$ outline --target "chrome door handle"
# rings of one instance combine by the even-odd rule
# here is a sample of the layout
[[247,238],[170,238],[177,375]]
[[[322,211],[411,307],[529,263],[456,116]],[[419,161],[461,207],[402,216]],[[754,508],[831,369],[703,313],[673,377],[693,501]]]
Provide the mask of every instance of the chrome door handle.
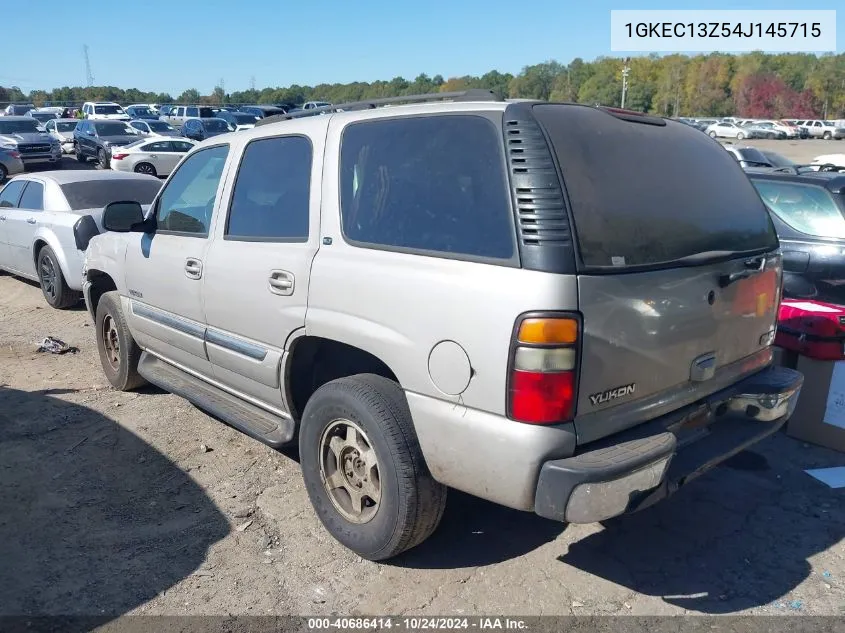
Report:
[[292,295],[294,290],[294,275],[287,271],[278,270],[274,271],[271,271],[269,278],[269,288],[272,293],[284,296]]
[[202,264],[200,260],[193,258],[187,258],[185,265],[185,273],[188,278],[193,279],[200,279],[202,272]]
[[32,224],[36,224],[36,219],[34,218],[28,218],[26,221],[27,223]]

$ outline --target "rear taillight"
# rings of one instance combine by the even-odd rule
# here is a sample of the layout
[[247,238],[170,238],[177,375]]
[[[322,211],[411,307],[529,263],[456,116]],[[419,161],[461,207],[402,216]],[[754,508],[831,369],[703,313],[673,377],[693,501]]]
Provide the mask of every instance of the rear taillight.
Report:
[[127,157],[129,155],[126,153],[117,153],[119,154],[114,154],[112,155],[112,159],[117,160],[121,160]]
[[12,151],[8,152],[11,158],[17,159],[21,157],[21,155],[19,152],[15,151]]
[[580,338],[581,319],[573,315],[525,315],[517,322],[510,357],[507,410],[509,418],[521,422],[535,424],[553,424],[568,421],[574,417],[577,394],[578,347]]

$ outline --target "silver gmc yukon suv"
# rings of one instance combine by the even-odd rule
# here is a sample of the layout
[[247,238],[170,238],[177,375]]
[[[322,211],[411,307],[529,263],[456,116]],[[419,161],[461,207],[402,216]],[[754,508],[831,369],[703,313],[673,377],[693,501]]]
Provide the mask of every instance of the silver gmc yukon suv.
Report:
[[134,200],[108,205],[102,219],[103,233],[83,217],[76,225],[77,246],[86,250],[84,295],[95,324],[103,370],[115,389],[130,390],[147,381],[189,400],[236,428],[276,448],[298,442],[305,486],[321,522],[338,541],[367,559],[387,559],[424,541],[439,525],[449,487],[554,520],[577,523],[596,522],[649,506],[734,454],[777,431],[792,413],[802,384],[802,374],[771,364],[782,271],[779,245],[766,209],[739,165],[719,144],[684,124],[633,112],[580,105],[500,101],[484,91],[403,99],[411,104],[341,104],[263,120],[255,129],[210,138],[183,157],[146,214]]

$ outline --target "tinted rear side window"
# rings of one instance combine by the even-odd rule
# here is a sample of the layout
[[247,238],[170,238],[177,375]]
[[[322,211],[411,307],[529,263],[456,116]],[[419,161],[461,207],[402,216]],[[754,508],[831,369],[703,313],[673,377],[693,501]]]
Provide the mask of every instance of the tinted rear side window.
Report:
[[763,179],[753,179],[752,181],[768,207],[784,222],[795,230],[808,235],[844,239],[845,235],[845,217],[830,193],[821,187],[792,182]]
[[341,149],[341,204],[344,235],[352,241],[391,248],[429,251],[461,256],[507,259],[514,255],[514,231],[503,158],[501,132],[486,118],[473,115],[448,115],[381,120],[352,124],[343,133]]
[[135,201],[143,205],[151,204],[162,185],[162,182],[152,179],[115,179],[86,181],[63,184],[61,188],[72,210],[99,208],[103,207],[112,202],[121,201]]
[[538,105],[533,108],[536,117],[547,131],[558,159],[569,198],[583,264],[588,267],[628,267],[669,265],[680,258],[709,251],[759,251],[776,248],[777,240],[771,221],[759,196],[734,158],[714,141],[682,124],[670,121],[664,126],[630,122],[593,107],[557,105]]

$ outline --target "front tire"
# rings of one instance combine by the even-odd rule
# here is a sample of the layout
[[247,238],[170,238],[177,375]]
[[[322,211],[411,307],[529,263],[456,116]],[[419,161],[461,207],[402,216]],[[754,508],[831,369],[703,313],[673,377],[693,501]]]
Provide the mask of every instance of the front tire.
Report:
[[52,307],[58,309],[65,309],[78,303],[81,297],[80,293],[69,288],[59,265],[59,261],[51,247],[45,246],[38,252],[37,263],[37,269],[40,287],[47,303]]
[[826,140],[831,140],[832,136],[833,135],[829,132],[825,132],[823,135],[823,139]]
[[737,140],[741,140],[740,141],[745,139],[745,134],[741,132],[740,131],[737,135]]
[[97,155],[98,160],[98,164],[101,169],[109,169],[109,165],[107,159],[105,151],[103,149],[99,149]]
[[360,374],[329,382],[318,389],[308,401],[303,414],[299,439],[300,457],[304,481],[312,504],[323,525],[336,540],[364,558],[375,561],[389,559],[421,543],[433,533],[442,518],[446,499],[446,487],[435,481],[427,467],[415,433],[409,408],[404,393],[396,382],[374,374]]
[[138,164],[134,167],[134,171],[137,173],[145,174],[157,177],[158,176],[157,172],[155,168],[151,163],[143,162]]
[[120,306],[119,294],[115,290],[102,294],[96,309],[95,326],[99,354],[104,373],[112,386],[119,391],[129,391],[145,384],[145,380],[139,375],[137,369],[142,350],[133,339]]
[[715,139],[717,135],[715,131],[712,131],[708,133],[710,137]]
[[80,163],[87,163],[88,161],[87,157],[84,154],[79,146],[77,145],[75,152],[76,160]]

